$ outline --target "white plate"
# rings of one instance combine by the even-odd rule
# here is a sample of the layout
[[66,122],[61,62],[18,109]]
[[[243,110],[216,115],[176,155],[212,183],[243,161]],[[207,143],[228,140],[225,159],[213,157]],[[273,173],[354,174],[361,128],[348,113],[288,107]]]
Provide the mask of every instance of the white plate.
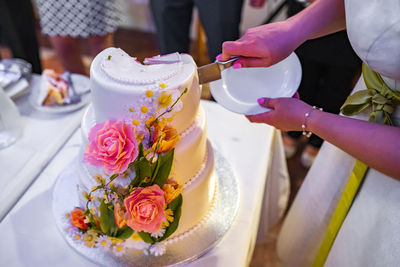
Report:
[[292,97],[297,90],[300,83],[302,74],[300,62],[295,53],[293,53],[282,61],[270,67],[248,68],[235,69],[231,68],[226,69],[221,73],[222,79],[210,83],[210,89],[213,96],[216,101],[230,111],[241,114],[252,115],[265,112],[269,110],[258,105],[257,99],[261,97],[277,98],[278,97]]
[[[36,109],[44,112],[56,114],[59,113],[64,113],[74,111],[79,109],[83,107],[89,103],[91,98],[90,97],[90,93],[83,94],[81,101],[77,103],[63,106],[45,106],[41,105],[42,99],[45,94],[39,90],[47,90],[47,88],[41,88],[41,83],[39,78],[39,82],[32,84],[30,99],[29,99],[32,106]],[[90,89],[89,85],[90,81],[89,77],[79,74],[71,74],[71,79],[74,87],[77,93],[81,93],[88,92]]]

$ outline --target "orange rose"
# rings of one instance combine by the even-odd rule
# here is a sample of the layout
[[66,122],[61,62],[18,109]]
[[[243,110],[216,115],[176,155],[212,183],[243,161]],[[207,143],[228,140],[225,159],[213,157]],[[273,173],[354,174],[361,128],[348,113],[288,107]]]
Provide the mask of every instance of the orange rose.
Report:
[[129,197],[124,199],[124,203],[127,210],[128,216],[127,225],[134,230],[138,232],[142,231],[150,233],[153,233],[159,230],[161,225],[165,220],[165,215],[164,210],[165,202],[164,193],[159,186],[156,184],[151,186],[143,188],[139,187],[132,191]]
[[[179,137],[178,133],[175,128],[168,126],[161,127],[160,125],[156,124],[154,125],[155,129],[155,136],[154,136],[151,150],[154,151],[156,150],[157,153],[161,153],[166,152],[173,148],[178,141]],[[158,143],[158,147],[157,149],[157,145]]]
[[81,229],[86,229],[88,228],[88,224],[87,224],[83,221],[85,220],[84,211],[81,209],[76,207],[71,213],[71,219],[70,221],[71,225],[75,226]]

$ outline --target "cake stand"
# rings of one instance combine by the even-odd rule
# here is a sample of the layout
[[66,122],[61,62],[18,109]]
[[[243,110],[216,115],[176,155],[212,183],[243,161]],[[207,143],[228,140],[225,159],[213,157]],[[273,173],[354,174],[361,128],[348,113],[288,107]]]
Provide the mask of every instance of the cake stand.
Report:
[[65,214],[73,210],[74,206],[79,206],[79,199],[77,187],[77,180],[78,173],[77,169],[78,164],[75,161],[61,172],[54,186],[53,197],[53,212],[57,227],[67,242],[73,249],[86,258],[98,265],[111,266],[175,266],[189,263],[199,258],[218,244],[232,224],[236,216],[239,205],[239,189],[237,180],[229,163],[219,152],[214,150],[215,156],[215,161],[216,189],[213,202],[207,214],[201,222],[195,227],[178,236],[172,240],[166,240],[167,245],[165,254],[159,256],[145,255],[142,250],[129,249],[123,256],[118,257],[109,251],[105,251],[100,248],[88,248],[83,243],[79,243],[73,240],[73,237],[69,235],[67,230],[69,223],[65,218]]

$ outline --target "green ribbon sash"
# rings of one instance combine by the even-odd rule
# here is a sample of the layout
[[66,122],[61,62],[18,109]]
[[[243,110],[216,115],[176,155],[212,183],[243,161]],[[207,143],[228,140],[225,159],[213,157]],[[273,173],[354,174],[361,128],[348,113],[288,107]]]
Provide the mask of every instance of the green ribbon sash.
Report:
[[[391,116],[397,105],[400,105],[400,93],[392,90],[387,86],[379,74],[370,69],[366,64],[363,64],[362,69],[363,76],[367,89],[359,91],[348,97],[341,108],[342,114],[349,116],[353,116],[363,111],[368,107],[372,109],[369,120],[375,122],[392,125]],[[320,267],[324,265],[335,239],[352,204],[356,194],[359,190],[363,180],[368,172],[368,166],[360,161],[357,160],[335,210],[330,221],[322,243],[314,260],[313,267]]]
[[357,91],[353,95],[349,96],[341,108],[342,114],[349,116],[353,116],[361,112],[370,106],[372,109],[370,116],[369,121],[381,123],[392,126],[391,115],[396,106],[400,104],[400,92],[393,91],[388,87],[379,74],[370,69],[366,64],[363,64],[362,71],[365,83],[368,89]]

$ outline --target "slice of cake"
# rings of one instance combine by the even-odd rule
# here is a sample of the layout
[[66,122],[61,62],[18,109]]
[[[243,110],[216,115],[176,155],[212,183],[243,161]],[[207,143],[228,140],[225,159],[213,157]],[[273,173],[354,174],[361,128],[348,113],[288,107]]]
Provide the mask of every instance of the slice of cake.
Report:
[[206,219],[215,198],[216,180],[212,147],[206,138],[206,122],[205,113],[200,104],[201,89],[198,83],[197,68],[191,56],[184,54],[175,54],[154,57],[146,60],[147,65],[143,65],[120,49],[108,48],[96,56],[91,66],[90,77],[92,101],[82,120],[82,141],[78,191],[81,198],[81,204],[69,214],[71,226],[70,231],[75,239],[89,247],[102,247],[110,250],[117,256],[121,256],[133,249],[141,249],[145,253],[157,256],[164,253],[168,244],[189,237]]
[[47,106],[51,106],[62,105],[68,96],[68,82],[63,79],[61,75],[50,69],[45,69],[42,74],[41,87],[42,95],[44,96],[39,99],[43,99],[40,105]]

